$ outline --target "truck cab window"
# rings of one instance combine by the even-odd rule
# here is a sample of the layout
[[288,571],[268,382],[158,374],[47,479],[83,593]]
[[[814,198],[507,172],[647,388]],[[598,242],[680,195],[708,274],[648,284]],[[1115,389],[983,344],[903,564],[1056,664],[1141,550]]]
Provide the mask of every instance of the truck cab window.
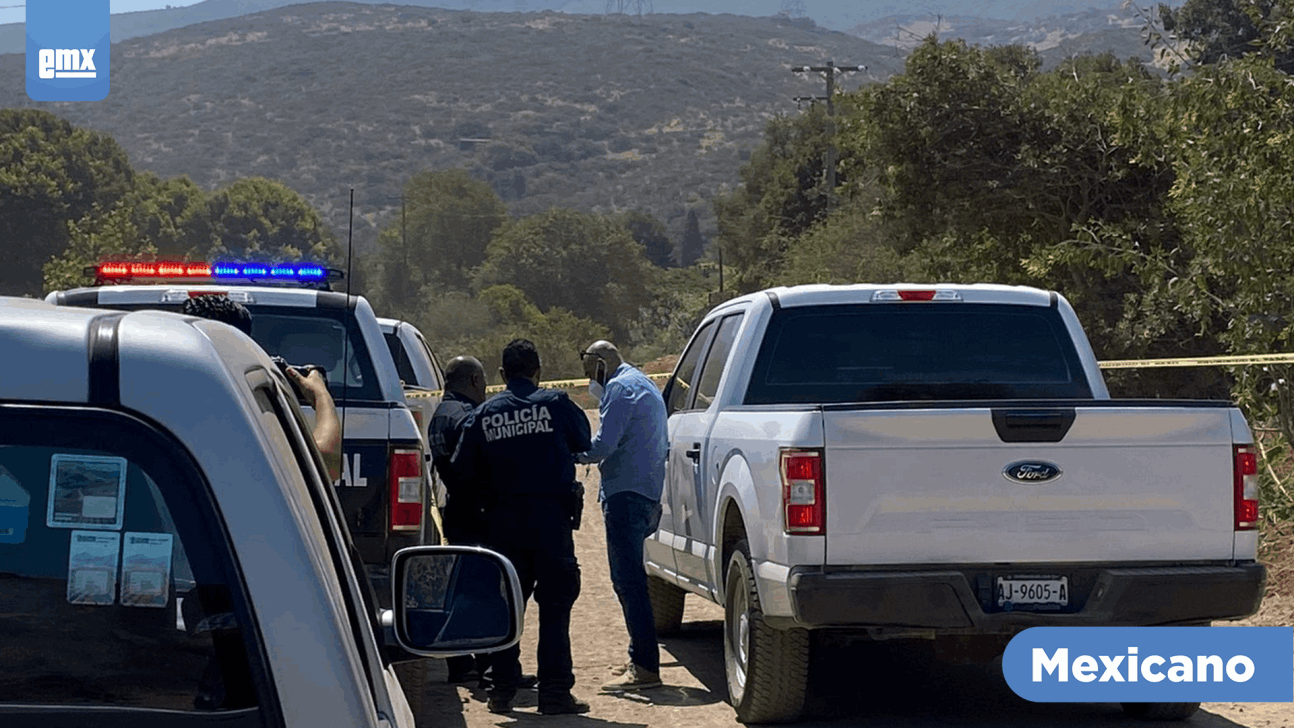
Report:
[[738,314],[724,317],[721,321],[701,372],[697,389],[695,409],[708,409],[716,393],[729,356],[731,352],[742,317]]
[[664,392],[669,415],[684,409],[689,405],[691,391],[699,361],[707,345],[714,326],[713,322],[704,325],[693,338],[691,344],[683,355]]
[[157,709],[187,713],[236,712],[231,725],[262,726],[259,707],[268,693],[250,617],[233,556],[204,480],[178,444],[146,425],[126,416],[0,406],[0,635],[0,704]]

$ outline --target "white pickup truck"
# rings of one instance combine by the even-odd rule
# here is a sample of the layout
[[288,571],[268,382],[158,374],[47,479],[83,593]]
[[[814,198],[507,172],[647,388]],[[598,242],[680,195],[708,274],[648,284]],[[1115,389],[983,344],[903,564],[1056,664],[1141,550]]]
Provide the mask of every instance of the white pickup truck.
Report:
[[[812,286],[766,290],[724,302],[703,318],[666,386],[670,447],[660,529],[647,541],[646,565],[658,627],[667,633],[680,622],[686,591],[725,606],[725,660],[731,702],[744,723],[795,719],[803,708],[815,636],[826,633],[872,639],[917,638],[948,646],[986,640],[991,660],[1013,635],[1031,626],[1201,625],[1252,615],[1261,601],[1266,573],[1257,560],[1257,476],[1252,434],[1241,412],[1227,402],[1111,400],[1092,349],[1070,304],[1056,292],[990,285]],[[1127,704],[1125,710],[1141,717],[1184,718],[1199,704]]]

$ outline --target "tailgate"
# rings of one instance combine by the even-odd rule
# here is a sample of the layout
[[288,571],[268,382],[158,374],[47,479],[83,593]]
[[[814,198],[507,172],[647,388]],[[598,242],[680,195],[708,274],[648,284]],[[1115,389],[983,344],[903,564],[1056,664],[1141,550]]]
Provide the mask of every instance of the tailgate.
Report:
[[[338,406],[338,416],[344,422],[343,439],[342,478],[334,482],[349,527],[353,535],[383,535],[386,531],[388,518],[389,484],[388,472],[391,442],[391,409],[355,406]],[[310,426],[314,426],[315,413],[312,408],[303,405],[302,410]]]
[[[1059,442],[1004,442],[994,422],[994,411],[1021,413],[1022,408],[977,406],[941,409],[857,409],[829,407],[824,411],[828,565],[937,563],[1201,561],[1233,558],[1233,460],[1230,410],[1226,407],[1127,407],[1114,402],[1070,407],[1072,424]],[[1061,474],[1045,481],[1025,474],[1022,482],[1008,478],[1003,471],[1021,462],[1040,465],[1035,474],[1055,465]]]

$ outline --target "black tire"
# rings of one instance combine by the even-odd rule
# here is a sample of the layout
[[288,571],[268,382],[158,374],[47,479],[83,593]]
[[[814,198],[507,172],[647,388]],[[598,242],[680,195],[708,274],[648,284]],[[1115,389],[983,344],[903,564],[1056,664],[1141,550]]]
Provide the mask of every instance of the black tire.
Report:
[[421,724],[423,697],[426,687],[426,677],[428,670],[428,660],[421,659],[394,664],[396,674],[415,719],[415,726]]
[[676,634],[680,629],[684,612],[686,591],[679,587],[653,575],[647,575],[647,589],[657,635],[662,637]]
[[1122,703],[1121,707],[1128,716],[1142,720],[1155,721],[1183,721],[1194,715],[1200,707],[1200,703],[1155,703]]
[[803,712],[808,684],[810,657],[810,633],[803,629],[780,630],[769,627],[763,620],[746,540],[737,543],[728,565],[725,596],[724,645],[725,666],[730,702],[736,711],[738,721],[744,723],[776,723],[796,720]]

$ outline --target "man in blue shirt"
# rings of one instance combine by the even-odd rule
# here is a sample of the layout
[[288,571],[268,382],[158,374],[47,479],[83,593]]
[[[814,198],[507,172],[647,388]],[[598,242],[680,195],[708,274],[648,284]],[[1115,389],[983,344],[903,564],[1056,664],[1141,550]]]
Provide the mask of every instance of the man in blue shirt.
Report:
[[584,370],[590,381],[590,392],[599,399],[600,426],[590,449],[575,458],[581,463],[600,463],[601,483],[598,497],[603,509],[611,580],[620,602],[630,636],[629,661],[619,672],[619,678],[603,686],[606,692],[639,690],[662,685],[659,675],[660,655],[643,562],[645,540],[659,525],[668,443],[666,408],[658,386],[640,370],[624,362],[614,344],[598,340],[582,354]]

